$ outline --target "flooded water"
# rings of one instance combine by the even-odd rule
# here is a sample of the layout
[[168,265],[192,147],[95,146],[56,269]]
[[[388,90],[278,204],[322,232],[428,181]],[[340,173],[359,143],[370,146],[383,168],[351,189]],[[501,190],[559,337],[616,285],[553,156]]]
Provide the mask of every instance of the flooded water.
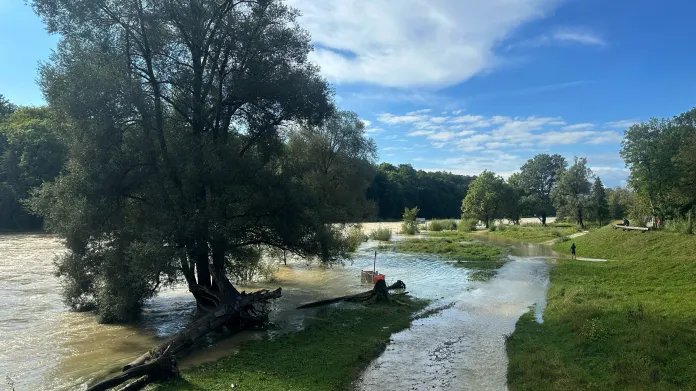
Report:
[[392,336],[392,341],[383,354],[369,365],[355,385],[360,390],[477,390],[507,390],[506,381],[507,359],[505,348],[505,336],[513,333],[516,320],[534,305],[538,322],[542,320],[542,313],[545,306],[549,266],[545,259],[553,255],[550,248],[536,244],[528,244],[508,242],[511,247],[511,260],[500,269],[496,277],[487,282],[469,282],[456,278],[457,269],[444,279],[430,280],[443,288],[441,296],[431,307],[452,306],[434,316],[414,321],[412,327]]
[[[486,283],[468,282],[468,270],[451,266],[437,257],[378,251],[377,270],[386,275],[388,284],[400,279],[406,282],[410,293],[418,297],[433,299],[435,306],[450,303],[455,306],[434,317],[416,321],[411,329],[395,335],[393,345],[365,371],[358,384],[359,389],[460,389],[493,390],[504,389],[506,361],[502,336],[513,331],[515,320],[531,305],[537,303],[542,309],[549,268],[542,257],[552,255],[546,247],[518,245],[512,247],[512,261],[506,264],[495,279]],[[108,375],[186,325],[193,315],[194,301],[185,287],[164,290],[145,307],[142,321],[134,326],[100,325],[91,314],[70,312],[61,302],[59,281],[53,276],[53,257],[65,250],[56,238],[45,235],[0,235],[0,347],[0,385],[7,375],[14,381],[15,391],[42,391],[84,390],[91,379]],[[281,266],[274,283],[242,287],[247,290],[283,287],[283,297],[272,304],[271,321],[277,326],[272,331],[244,332],[228,338],[219,338],[188,356],[180,363],[182,367],[196,365],[235,353],[241,341],[276,333],[303,329],[321,310],[294,310],[296,306],[305,302],[363,291],[368,287],[360,285],[360,269],[372,269],[376,243],[368,242],[360,248],[353,262],[327,269],[299,264]]]

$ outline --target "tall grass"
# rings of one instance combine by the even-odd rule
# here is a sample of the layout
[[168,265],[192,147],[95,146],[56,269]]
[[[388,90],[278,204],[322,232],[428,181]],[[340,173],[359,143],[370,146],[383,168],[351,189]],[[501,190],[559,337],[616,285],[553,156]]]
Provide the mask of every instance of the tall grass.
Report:
[[392,231],[391,230],[387,228],[379,227],[379,228],[375,230],[370,234],[370,238],[374,240],[383,241],[390,241],[392,235]]
[[664,230],[670,232],[685,234],[689,231],[688,230],[689,225],[687,219],[677,218],[679,219],[667,220],[664,223]]
[[455,230],[457,229],[457,223],[453,220],[433,220],[429,223],[428,228],[428,230],[432,231]]
[[465,218],[461,219],[458,226],[458,230],[464,232],[475,231],[478,224],[478,220],[476,219],[468,218]]

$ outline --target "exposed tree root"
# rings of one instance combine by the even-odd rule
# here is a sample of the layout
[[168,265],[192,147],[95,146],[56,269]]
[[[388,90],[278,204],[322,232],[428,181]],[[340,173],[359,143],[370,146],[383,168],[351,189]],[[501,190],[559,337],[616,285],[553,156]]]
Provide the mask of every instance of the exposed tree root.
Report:
[[191,291],[195,294],[206,296],[205,304],[218,303],[216,307],[207,309],[206,314],[181,331],[125,366],[120,374],[92,386],[86,391],[105,391],[122,384],[132,379],[138,380],[128,385],[127,389],[139,389],[150,382],[177,376],[176,357],[196,341],[210,332],[225,326],[235,330],[240,330],[258,325],[263,323],[263,312],[258,310],[257,306],[265,305],[269,300],[281,297],[282,292],[280,288],[273,291],[263,290],[248,294],[244,292],[231,298],[230,296],[217,295],[210,290],[199,287],[190,287]]

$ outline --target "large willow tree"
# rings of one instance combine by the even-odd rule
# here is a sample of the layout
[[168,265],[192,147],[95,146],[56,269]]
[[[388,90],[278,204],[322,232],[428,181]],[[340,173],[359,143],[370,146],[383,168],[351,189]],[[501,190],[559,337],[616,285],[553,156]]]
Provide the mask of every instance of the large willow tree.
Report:
[[[127,320],[138,314],[142,302],[156,293],[158,288],[183,276],[200,305],[206,306],[210,291],[230,301],[239,295],[226,273],[255,246],[271,246],[304,255],[328,254],[330,225],[351,214],[324,214],[355,205],[344,197],[330,197],[306,186],[312,173],[288,144],[289,129],[316,128],[335,115],[328,85],[307,58],[311,48],[309,35],[296,24],[297,13],[279,0],[33,0],[33,6],[51,31],[62,38],[50,62],[41,68],[41,81],[48,103],[70,119],[69,131],[64,136],[70,146],[66,173],[42,188],[34,202],[35,209],[46,217],[47,225],[65,239],[70,253],[58,262],[58,274],[64,277],[67,302],[76,307],[96,307],[104,320]],[[345,150],[354,160],[368,159],[371,152]],[[353,124],[363,138],[361,123],[356,120]]]

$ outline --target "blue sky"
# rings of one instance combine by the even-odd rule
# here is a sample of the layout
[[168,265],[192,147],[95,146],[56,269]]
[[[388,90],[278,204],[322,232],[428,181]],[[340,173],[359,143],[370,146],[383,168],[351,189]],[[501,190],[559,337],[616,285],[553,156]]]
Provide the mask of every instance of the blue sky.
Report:
[[[380,160],[396,164],[409,163],[417,168],[475,175],[487,168],[507,177],[529,158],[540,152],[559,153],[571,160],[574,155],[587,157],[591,168],[611,187],[622,183],[628,174],[618,154],[622,131],[636,121],[675,115],[691,108],[696,100],[696,53],[693,49],[696,25],[692,23],[696,2],[677,0],[661,2],[650,0],[618,1],[588,0],[288,0],[303,12],[300,22],[312,35],[317,50],[311,56],[335,87],[340,108],[357,111],[380,149]],[[35,81],[38,61],[46,60],[57,39],[46,34],[39,19],[20,0],[0,0],[0,92],[18,104],[41,104],[43,100]]]

